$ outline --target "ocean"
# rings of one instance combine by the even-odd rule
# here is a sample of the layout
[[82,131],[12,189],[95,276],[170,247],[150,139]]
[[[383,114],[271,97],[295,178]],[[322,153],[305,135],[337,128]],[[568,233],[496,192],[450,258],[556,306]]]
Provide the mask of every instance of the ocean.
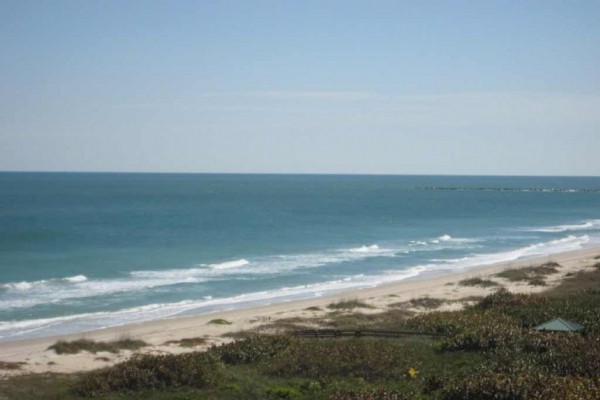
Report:
[[511,177],[299,175],[57,173],[0,173],[0,342],[77,332],[132,323],[313,297],[434,274],[445,274],[478,266],[600,245],[600,177]]

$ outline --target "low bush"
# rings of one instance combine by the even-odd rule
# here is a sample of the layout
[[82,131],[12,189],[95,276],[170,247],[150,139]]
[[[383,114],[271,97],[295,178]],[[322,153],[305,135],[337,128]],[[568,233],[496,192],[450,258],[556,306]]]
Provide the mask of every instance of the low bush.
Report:
[[580,400],[594,400],[600,398],[600,378],[587,378],[552,376],[541,374],[534,374],[521,371],[517,373],[507,374],[483,373],[474,375],[448,385],[444,389],[442,399],[447,400],[484,399],[501,399],[520,400],[543,399]]
[[396,389],[375,388],[371,389],[337,389],[327,400],[412,400],[420,398],[415,390],[407,390],[403,391]]
[[214,386],[222,380],[221,370],[222,366],[221,361],[214,354],[197,352],[179,355],[138,355],[125,362],[116,365],[112,367],[94,371],[84,374],[71,388],[77,394],[83,396],[95,396],[114,392],[129,393],[144,390],[173,390],[187,387],[198,389],[208,388]]
[[591,340],[576,333],[560,332],[540,332],[526,330],[518,337],[513,339],[514,347],[503,349],[503,352],[497,354],[495,369],[509,372],[514,369],[514,363],[527,366],[523,370],[530,370],[534,369],[551,375],[566,376],[592,377],[597,376],[600,369],[600,343],[596,340]]
[[285,350],[298,340],[286,335],[252,335],[247,338],[219,346],[214,346],[209,349],[209,352],[218,356],[224,363],[233,365],[254,363],[269,359]]
[[284,399],[289,400],[298,399],[302,397],[301,392],[294,388],[285,386],[276,386],[265,389],[265,393],[269,399]]
[[405,375],[408,368],[415,367],[416,362],[409,348],[396,341],[386,340],[384,346],[381,340],[356,339],[354,340],[336,339],[312,341],[307,340],[295,344],[272,358],[269,363],[265,365],[265,370],[270,376],[313,378],[344,378],[351,377],[367,379],[386,378],[398,378]]

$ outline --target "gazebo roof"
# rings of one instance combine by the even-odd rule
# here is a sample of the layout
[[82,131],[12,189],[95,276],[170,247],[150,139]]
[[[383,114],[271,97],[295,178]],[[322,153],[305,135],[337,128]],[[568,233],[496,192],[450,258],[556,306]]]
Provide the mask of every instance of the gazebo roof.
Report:
[[533,329],[541,331],[564,331],[573,332],[581,330],[585,327],[582,325],[562,319],[563,318],[557,318],[546,322],[533,328]]

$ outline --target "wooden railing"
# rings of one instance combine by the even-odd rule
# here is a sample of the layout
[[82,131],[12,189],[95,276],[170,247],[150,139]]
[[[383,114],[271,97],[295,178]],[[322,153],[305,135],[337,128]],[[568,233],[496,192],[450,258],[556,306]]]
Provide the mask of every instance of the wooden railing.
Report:
[[415,335],[441,337],[446,334],[415,331],[398,331],[376,330],[336,330],[320,329],[318,330],[300,330],[292,333],[293,336],[304,338],[328,338],[351,337],[377,337],[396,338]]

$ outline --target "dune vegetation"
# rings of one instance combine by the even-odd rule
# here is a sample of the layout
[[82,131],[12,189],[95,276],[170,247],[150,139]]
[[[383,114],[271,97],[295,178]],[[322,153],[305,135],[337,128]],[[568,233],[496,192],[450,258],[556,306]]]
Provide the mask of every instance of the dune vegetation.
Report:
[[[0,397],[26,399],[78,398],[187,399],[328,399],[332,400],[441,399],[447,400],[496,398],[503,399],[600,399],[600,266],[591,271],[572,274],[561,285],[542,294],[514,294],[502,289],[459,311],[441,311],[415,315],[394,309],[378,314],[362,314],[352,309],[343,314],[336,310],[332,318],[323,321],[323,326],[354,324],[364,329],[388,329],[422,331],[446,335],[437,337],[410,335],[399,338],[349,338],[321,339],[299,338],[283,333],[274,335],[250,333],[231,343],[210,347],[207,351],[173,355],[138,355],[123,363],[85,373],[64,375],[27,375],[9,379],[1,385]],[[582,333],[538,332],[533,327],[557,316],[585,325]]]

